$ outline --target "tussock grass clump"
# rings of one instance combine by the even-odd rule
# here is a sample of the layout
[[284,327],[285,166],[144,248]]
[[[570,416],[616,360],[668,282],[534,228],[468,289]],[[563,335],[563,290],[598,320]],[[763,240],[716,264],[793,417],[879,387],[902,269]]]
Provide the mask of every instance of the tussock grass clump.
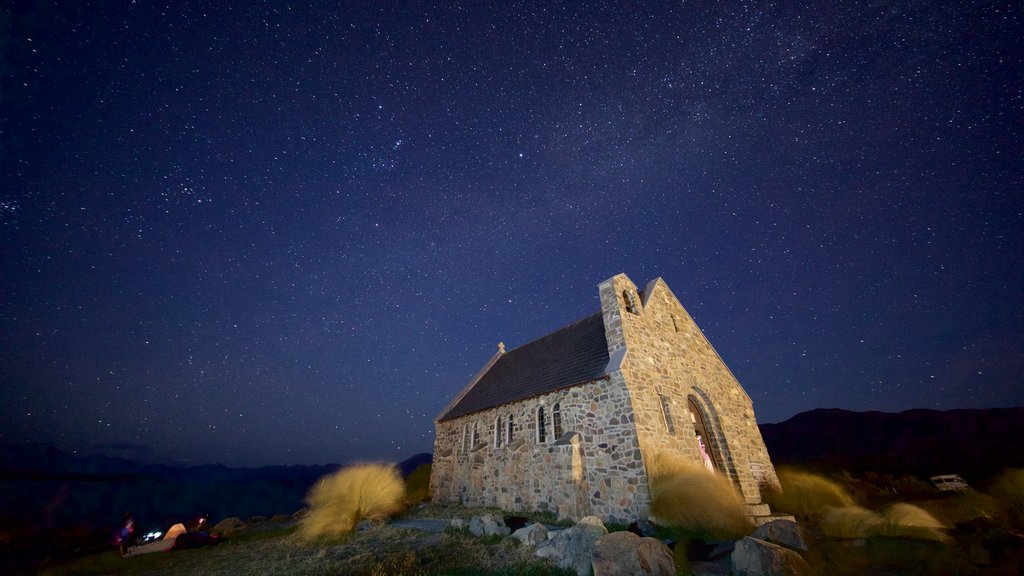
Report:
[[308,514],[301,520],[299,533],[305,538],[336,537],[351,532],[361,520],[381,520],[401,510],[405,494],[405,485],[396,467],[389,464],[362,464],[344,468],[332,475],[322,478],[310,491],[306,499],[309,506]]
[[1019,527],[1024,527],[1024,469],[1007,469],[996,478],[989,491],[990,495],[995,498],[1006,506],[1012,523]]
[[821,512],[830,507],[837,508],[845,508],[854,506],[855,502],[845,488],[833,481],[818,475],[789,468],[779,468],[778,475],[783,492],[770,494],[767,499],[770,506],[775,510],[804,516]]
[[836,538],[867,538],[875,533],[883,520],[877,513],[862,507],[854,505],[839,507],[828,507],[822,513],[819,526],[826,535]]
[[917,506],[905,503],[894,503],[881,511],[881,521],[876,529],[876,534],[884,536],[905,537],[943,542],[947,542],[950,538],[944,533],[945,526],[927,511]]
[[877,513],[859,506],[849,506],[838,508],[828,508],[822,513],[820,525],[823,532],[830,537],[839,538],[869,538],[881,536],[890,537],[901,537],[942,542],[946,542],[950,539],[943,531],[945,527],[932,515],[920,507],[905,503],[895,503]]
[[651,511],[660,521],[685,532],[710,534],[717,537],[740,536],[749,533],[753,525],[746,512],[743,502],[727,478],[708,471],[704,466],[665,454],[657,454],[648,467],[652,497]]

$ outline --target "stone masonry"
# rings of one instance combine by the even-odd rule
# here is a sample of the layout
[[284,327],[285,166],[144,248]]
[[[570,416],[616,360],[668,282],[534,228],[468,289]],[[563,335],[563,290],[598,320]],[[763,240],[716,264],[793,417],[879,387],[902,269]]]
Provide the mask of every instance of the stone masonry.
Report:
[[[431,483],[433,501],[476,506],[494,506],[513,511],[548,510],[567,519],[595,515],[607,521],[624,522],[648,517],[650,498],[646,469],[654,455],[665,451],[710,466],[731,480],[755,514],[766,514],[761,492],[778,487],[778,480],[755,421],[751,400],[662,279],[652,280],[641,294],[627,276],[620,274],[598,285],[608,362],[602,373],[584,382],[539,392],[459,415],[459,403],[506,354],[503,347],[438,418]],[[703,456],[697,434],[705,445]]]

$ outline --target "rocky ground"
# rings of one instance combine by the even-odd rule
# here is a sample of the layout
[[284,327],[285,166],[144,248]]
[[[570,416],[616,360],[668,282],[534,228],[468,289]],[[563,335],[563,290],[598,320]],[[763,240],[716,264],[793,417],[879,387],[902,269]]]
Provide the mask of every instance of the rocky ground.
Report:
[[606,526],[593,516],[573,524],[553,522],[553,518],[512,516],[493,510],[421,506],[387,523],[362,523],[357,531],[341,539],[308,542],[297,537],[295,517],[223,521],[214,528],[225,535],[218,546],[126,558],[110,552],[48,569],[45,574],[127,574],[167,575],[200,574],[235,576],[239,574],[325,575],[329,574],[406,575],[447,574],[547,575],[694,574],[704,576],[755,574],[828,574],[834,576],[861,574],[964,574],[981,576],[1024,573],[1024,536],[976,520],[957,524],[946,543],[909,538],[833,539],[823,537],[812,525],[806,527],[788,520],[778,520],[737,541],[709,541],[677,534],[642,523],[632,528],[644,535],[627,532],[624,526]]

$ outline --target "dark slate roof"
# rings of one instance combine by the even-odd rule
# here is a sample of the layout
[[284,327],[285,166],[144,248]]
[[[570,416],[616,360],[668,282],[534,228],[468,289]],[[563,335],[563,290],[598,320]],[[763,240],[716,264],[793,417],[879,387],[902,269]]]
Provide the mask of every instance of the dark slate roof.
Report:
[[508,352],[501,356],[456,405],[438,419],[448,420],[489,408],[538,395],[577,384],[589,382],[604,377],[609,358],[602,314],[597,313]]

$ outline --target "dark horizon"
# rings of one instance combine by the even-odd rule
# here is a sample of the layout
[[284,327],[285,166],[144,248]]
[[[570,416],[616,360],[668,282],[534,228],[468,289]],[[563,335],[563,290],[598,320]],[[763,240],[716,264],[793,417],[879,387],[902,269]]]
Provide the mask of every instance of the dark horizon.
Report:
[[777,422],[823,404],[856,411],[1024,406],[1024,117],[1020,12],[974,2],[940,5],[917,1],[896,6],[750,3],[735,7],[686,3],[635,10],[619,5],[332,5],[163,7],[129,1],[104,7],[17,3],[0,22],[0,74],[0,442],[34,441],[65,447],[116,445],[151,453],[159,461],[221,462],[233,466],[393,459],[433,450],[433,419],[495,352],[499,341],[516,347],[599,310],[597,284],[622,271],[639,285],[662,276],[752,398],[758,422]]

